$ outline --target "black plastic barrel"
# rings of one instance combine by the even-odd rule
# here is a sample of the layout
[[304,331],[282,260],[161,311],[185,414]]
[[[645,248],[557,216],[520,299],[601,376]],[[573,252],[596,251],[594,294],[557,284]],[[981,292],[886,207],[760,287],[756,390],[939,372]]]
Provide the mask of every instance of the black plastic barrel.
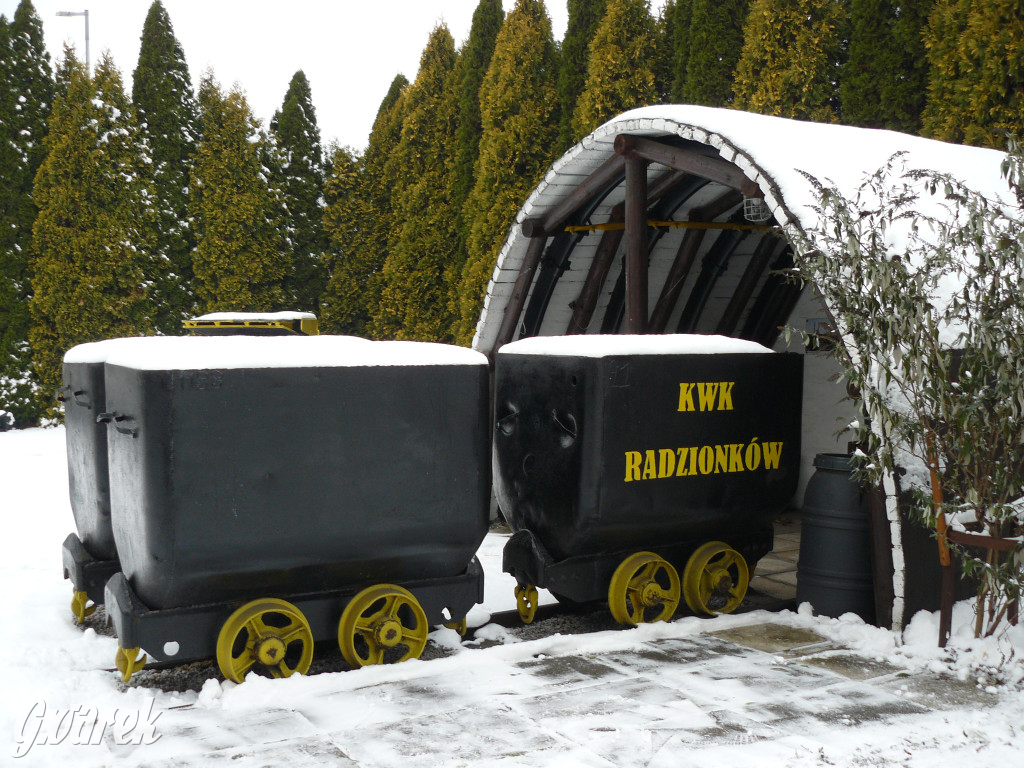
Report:
[[817,454],[814,460],[815,471],[807,485],[804,500],[799,561],[797,575],[797,602],[810,602],[817,614],[834,617],[853,612],[869,623],[874,622],[875,614],[869,527],[866,496],[851,477],[854,467],[852,456],[838,454]]

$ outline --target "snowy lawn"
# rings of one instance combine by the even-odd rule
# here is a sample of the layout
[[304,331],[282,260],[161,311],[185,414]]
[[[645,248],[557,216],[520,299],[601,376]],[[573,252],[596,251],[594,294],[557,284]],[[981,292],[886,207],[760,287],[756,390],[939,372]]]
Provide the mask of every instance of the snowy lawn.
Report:
[[[1024,626],[996,640],[973,641],[970,605],[957,605],[950,650],[937,649],[937,615],[918,615],[901,637],[848,617],[834,621],[800,613],[755,613],[709,620],[689,618],[633,630],[550,636],[523,642],[515,631],[487,625],[477,634],[500,642],[461,645],[453,631],[440,629],[431,638],[451,653],[446,658],[276,681],[252,678],[240,686],[210,678],[199,689],[176,692],[122,684],[111,668],[117,641],[74,626],[69,607],[71,588],[62,578],[60,544],[74,526],[68,501],[63,429],[0,432],[1,485],[7,546],[0,570],[8,599],[0,652],[5,665],[0,727],[5,738],[0,765],[66,766],[155,765],[256,767],[329,765],[676,766],[951,765],[966,768],[1019,765],[1024,758]],[[512,580],[500,573],[501,536],[490,535],[479,553],[489,579],[485,603],[470,615],[470,624],[485,624],[489,612],[512,608]],[[757,638],[777,631],[820,636],[808,649],[759,650]],[[834,672],[851,659],[853,673]],[[114,721],[102,734],[95,721]]]

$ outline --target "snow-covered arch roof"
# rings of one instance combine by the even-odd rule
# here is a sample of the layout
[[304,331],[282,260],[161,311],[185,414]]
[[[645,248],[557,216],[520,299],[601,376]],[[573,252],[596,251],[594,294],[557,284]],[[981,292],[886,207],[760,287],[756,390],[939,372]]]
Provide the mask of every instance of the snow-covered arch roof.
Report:
[[[522,224],[552,211],[616,154],[613,144],[617,136],[624,134],[666,142],[731,163],[756,185],[778,224],[792,225],[806,231],[818,224],[813,189],[804,172],[852,193],[863,180],[899,151],[905,153],[906,166],[950,173],[974,189],[996,195],[1007,190],[1000,172],[1002,152],[944,143],[895,132],[804,122],[725,109],[680,105],[659,105],[626,112],[601,126],[557,160],[520,211],[500,254],[489,285],[472,346],[488,355],[500,344],[524,335],[564,335],[601,242],[598,230],[576,241],[557,268],[549,298],[536,302],[530,327],[517,317],[515,333],[499,340],[499,330],[507,312],[531,239],[524,234]],[[752,276],[751,262],[764,233],[748,233],[729,251],[719,277],[709,278],[714,287],[698,304],[699,319],[690,318],[686,330],[701,333],[722,332],[723,322],[729,335],[743,336],[744,317],[752,328],[754,307],[767,282],[767,268]],[[679,251],[685,230],[669,230],[649,247],[649,312],[654,309],[675,256]],[[717,236],[707,235],[692,260],[664,331],[683,329],[687,303]],[[585,332],[620,330],[605,314],[614,304],[615,282],[621,281],[623,245],[619,245]],[[728,190],[726,185],[707,181],[672,210],[671,220],[689,220]],[[621,179],[587,213],[587,224],[608,223],[613,209],[625,199],[625,184]],[[648,167],[648,189],[667,178],[672,169],[653,161]],[[743,277],[754,284],[743,307],[728,305]],[[738,204],[713,217],[719,222],[738,218]],[[534,280],[524,305],[527,317],[538,280]],[[778,249],[759,261],[779,258]],[[722,316],[731,314],[732,333]],[[550,245],[541,264],[550,257]]]

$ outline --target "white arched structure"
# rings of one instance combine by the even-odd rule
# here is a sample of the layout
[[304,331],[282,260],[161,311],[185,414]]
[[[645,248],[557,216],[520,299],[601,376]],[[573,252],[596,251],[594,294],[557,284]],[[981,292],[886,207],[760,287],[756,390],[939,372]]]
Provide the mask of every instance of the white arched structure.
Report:
[[[778,236],[779,226],[809,233],[820,223],[810,176],[854,193],[862,180],[900,152],[907,167],[947,172],[976,190],[998,196],[1007,189],[1000,170],[1003,153],[939,142],[894,132],[795,121],[730,110],[678,105],[661,105],[630,111],[604,124],[557,160],[520,211],[498,256],[472,346],[490,356],[504,343],[527,336],[574,333],[689,332],[748,338],[777,349],[801,350],[797,337],[787,343],[779,328],[813,329],[830,316],[812,290],[801,293],[776,273],[794,256],[786,239]],[[811,351],[805,358],[803,473],[797,506],[816,452],[845,451],[847,438],[837,434],[856,414],[843,389],[834,383],[835,362]],[[904,567],[899,515],[891,498],[885,511],[891,526],[893,581],[891,623],[898,628],[904,622]],[[751,229],[748,220],[759,206],[770,227]],[[680,225],[649,228],[636,217]]]

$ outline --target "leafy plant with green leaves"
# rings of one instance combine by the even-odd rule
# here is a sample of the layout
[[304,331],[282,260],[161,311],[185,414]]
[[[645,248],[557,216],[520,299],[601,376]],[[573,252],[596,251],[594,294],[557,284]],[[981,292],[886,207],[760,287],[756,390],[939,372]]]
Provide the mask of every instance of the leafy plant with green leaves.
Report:
[[[794,269],[821,292],[845,344],[835,346],[847,380],[858,393],[867,418],[862,424],[860,477],[877,484],[885,474],[897,478],[916,516],[934,528],[939,511],[968,531],[999,538],[1024,537],[1024,309],[1019,283],[1024,269],[1024,226],[1019,205],[1024,204],[1024,154],[1015,140],[1002,168],[1015,201],[991,199],[945,173],[908,169],[899,154],[864,181],[851,198],[832,185],[809,177],[818,195],[819,226],[807,233],[788,232],[802,254]],[[977,635],[997,632],[1011,602],[1020,597],[1024,563],[1024,545],[1002,558],[971,548],[961,552],[966,570],[979,578]],[[944,501],[933,504],[928,467],[937,462]]]

